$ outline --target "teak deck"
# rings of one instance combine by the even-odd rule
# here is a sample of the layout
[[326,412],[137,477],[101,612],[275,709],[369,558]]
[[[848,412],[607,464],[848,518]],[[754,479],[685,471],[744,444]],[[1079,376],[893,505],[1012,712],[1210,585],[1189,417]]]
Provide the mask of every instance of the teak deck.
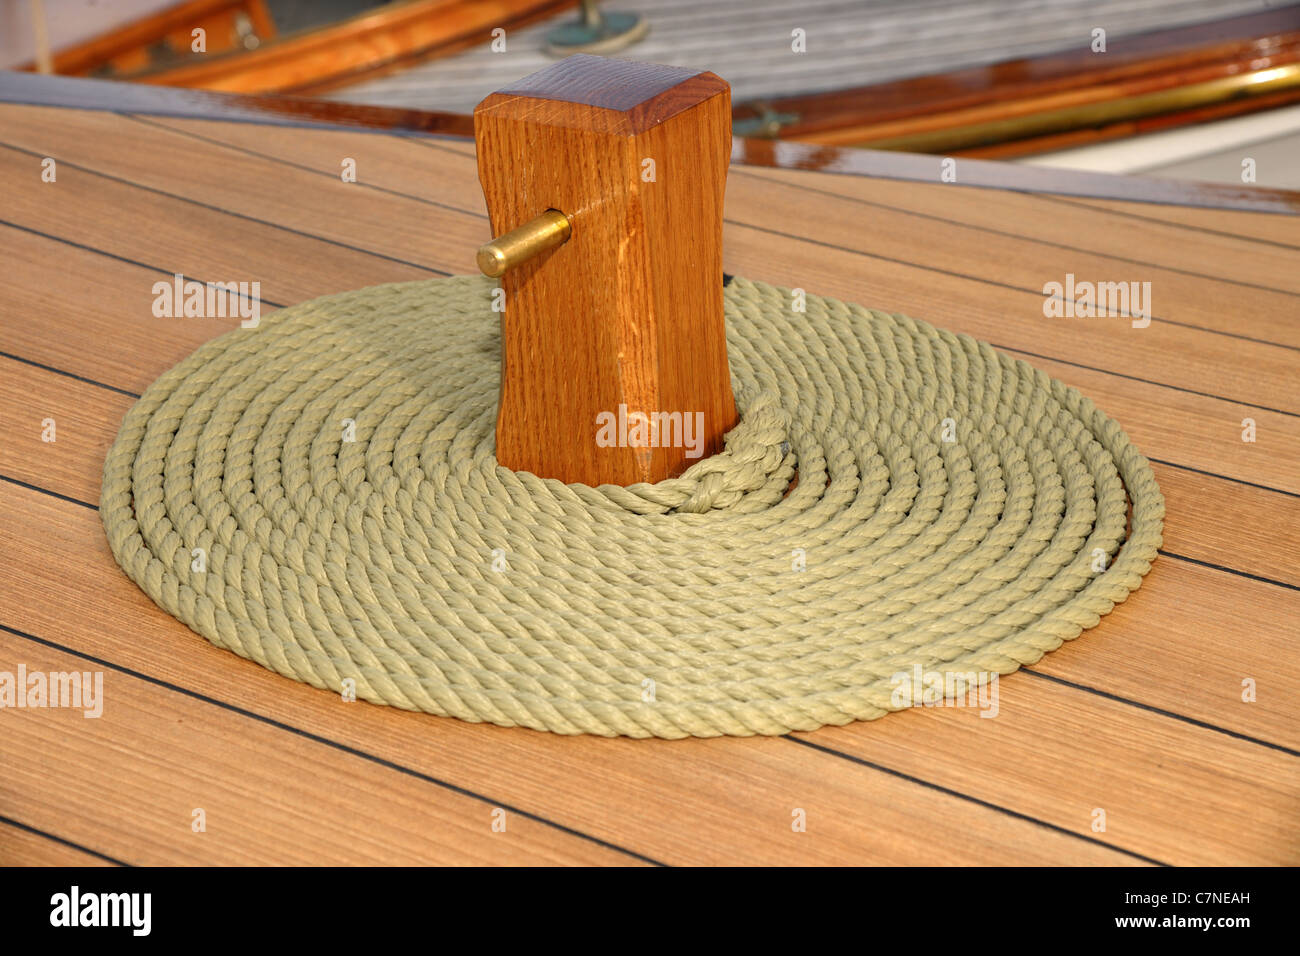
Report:
[[[1015,193],[960,184],[910,182],[733,166],[727,191],[726,271],[906,313],[985,339],[1081,389],[1121,423],[1153,463],[1169,507],[1164,551],[1140,590],[1092,631],[1002,682],[996,720],[967,709],[916,709],[867,723],[780,738],[649,741],[565,737],[465,723],[341,700],[216,649],[156,608],[113,563],[96,513],[102,461],[128,406],[163,371],[238,320],[154,318],[151,286],[175,273],[207,281],[260,281],[265,309],[369,284],[473,271],[473,250],[489,236],[470,143],[434,138],[0,104],[0,326],[0,477],[0,669],[104,671],[104,714],[97,720],[63,709],[0,711],[0,863],[1031,864],[1300,864],[1300,673],[1295,656],[1300,584],[1300,217]],[[1155,319],[1143,330],[1124,319],[1045,319],[1042,286],[1070,273],[1082,280],[1150,281]],[[339,180],[343,158],[356,159],[359,183]],[[42,158],[57,160],[57,182],[41,182]],[[1255,420],[1256,442],[1242,441],[1243,418]],[[807,832],[791,830],[795,809],[806,810]],[[205,810],[206,832],[191,830],[194,809]],[[492,830],[494,809],[506,810],[506,832]],[[56,421],[56,441],[42,442],[44,420]]]

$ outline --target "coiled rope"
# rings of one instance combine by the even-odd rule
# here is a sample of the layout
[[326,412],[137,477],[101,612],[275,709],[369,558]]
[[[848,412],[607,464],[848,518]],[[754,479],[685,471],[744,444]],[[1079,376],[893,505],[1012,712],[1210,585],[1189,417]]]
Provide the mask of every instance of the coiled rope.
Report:
[[101,511],[111,549],[124,570],[157,604],[208,640],[286,676],[377,703],[466,719],[566,733],[667,737],[772,734],[875,718],[910,704],[899,675],[940,673],[964,689],[1028,664],[1089,628],[1139,585],[1160,545],[1164,503],[1149,465],[1120,428],[1079,392],[983,343],[901,316],[808,295],[805,313],[792,311],[790,292],[738,278],[725,291],[728,346],[741,420],[720,455],[699,462],[678,479],[626,488],[569,485],[502,468],[493,457],[500,333],[487,279],[458,277],[365,289],[306,302],[212,341],[157,380],[129,412],[105,464]]

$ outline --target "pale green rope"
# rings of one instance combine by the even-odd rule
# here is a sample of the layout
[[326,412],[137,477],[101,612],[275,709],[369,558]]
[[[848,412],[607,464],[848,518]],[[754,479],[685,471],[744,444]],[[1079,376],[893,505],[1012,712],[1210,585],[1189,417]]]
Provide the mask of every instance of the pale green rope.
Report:
[[[894,693],[901,673],[1006,674],[1081,634],[1138,586],[1160,546],[1164,504],[1149,465],[1119,427],[1077,391],[985,344],[914,320],[810,295],[798,313],[788,291],[738,278],[725,291],[728,349],[742,418],[722,454],[698,463],[678,479],[626,488],[567,485],[499,467],[493,452],[499,374],[499,314],[490,309],[490,280],[459,277],[362,289],[297,305],[216,339],[161,377],[130,411],[106,460],[101,509],[112,552],[130,577],[164,609],[216,644],[292,678],[340,692],[353,680],[358,699],[466,719],[570,733],[666,737],[771,734],[874,718],[902,706]],[[206,570],[196,572],[193,548],[205,552]],[[355,422],[355,441],[343,441],[346,418]]]

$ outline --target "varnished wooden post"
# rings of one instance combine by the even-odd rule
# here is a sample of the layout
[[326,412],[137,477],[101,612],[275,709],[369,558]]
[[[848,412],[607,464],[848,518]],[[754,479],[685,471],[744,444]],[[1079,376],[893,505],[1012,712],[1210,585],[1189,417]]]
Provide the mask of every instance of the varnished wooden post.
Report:
[[[498,459],[504,466],[570,482],[629,484],[671,477],[722,447],[722,435],[737,422],[727,361],[723,318],[721,245],[723,200],[731,138],[729,86],[712,73],[576,55],[487,97],[475,110],[478,168],[494,235],[501,236],[527,224],[545,236],[544,251],[507,267],[503,273],[502,376],[496,435]],[[485,272],[507,257],[497,248],[479,256]],[[547,210],[563,212],[571,228],[563,238],[563,223]]]

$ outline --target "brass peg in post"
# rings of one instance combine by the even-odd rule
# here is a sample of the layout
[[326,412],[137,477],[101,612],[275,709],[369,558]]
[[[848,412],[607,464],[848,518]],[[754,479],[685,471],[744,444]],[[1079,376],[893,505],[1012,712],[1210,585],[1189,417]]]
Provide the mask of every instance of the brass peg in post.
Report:
[[567,241],[571,234],[571,224],[568,216],[558,210],[548,209],[539,216],[480,247],[476,256],[477,265],[484,275],[495,278],[500,277],[508,270],[538,255]]

